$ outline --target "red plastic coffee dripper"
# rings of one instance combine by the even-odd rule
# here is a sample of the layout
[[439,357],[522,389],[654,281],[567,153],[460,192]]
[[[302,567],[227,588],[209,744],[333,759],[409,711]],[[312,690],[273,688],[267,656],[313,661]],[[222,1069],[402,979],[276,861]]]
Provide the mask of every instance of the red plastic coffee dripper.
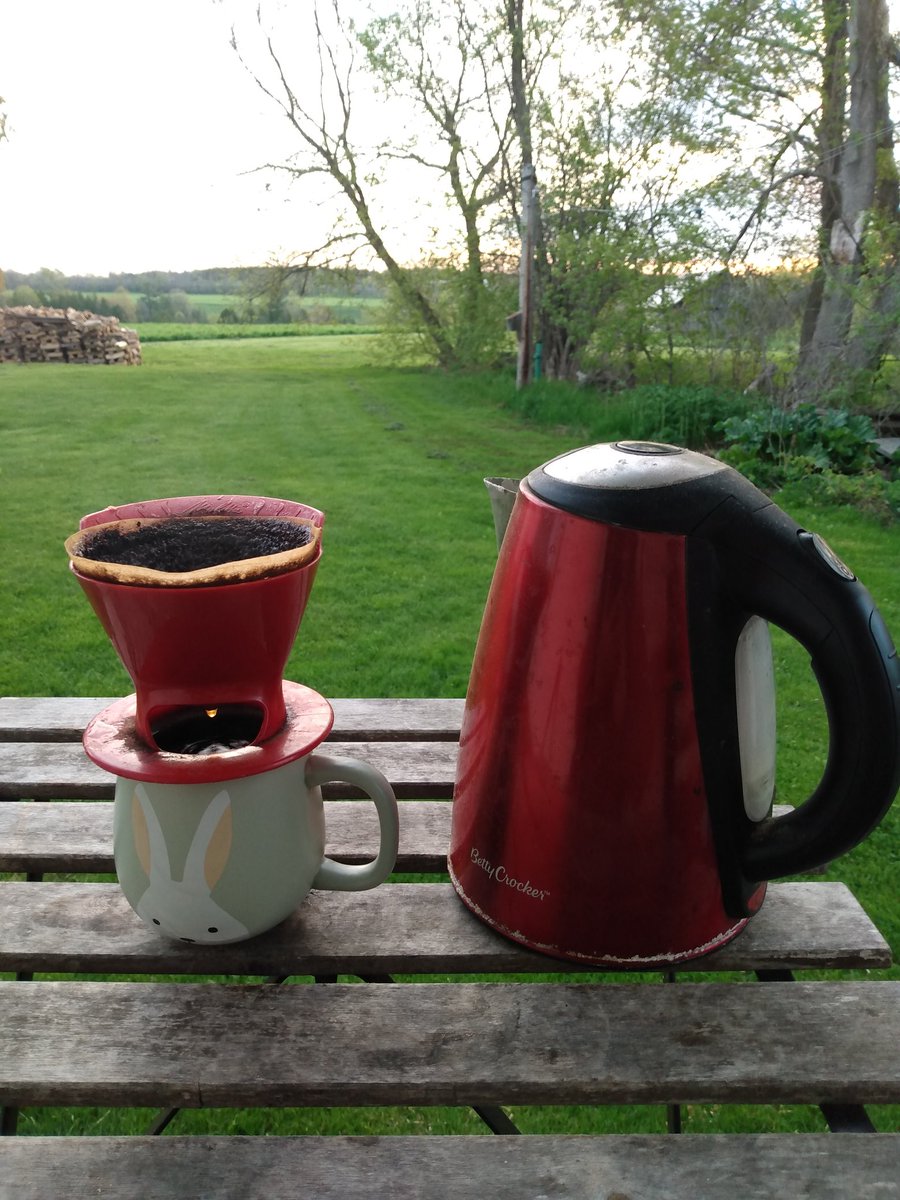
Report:
[[[89,577],[72,568],[136,688],[135,726],[140,737],[151,747],[158,746],[157,735],[182,713],[240,711],[247,714],[248,742],[261,743],[281,729],[286,719],[282,677],[313,584],[321,552],[318,546],[313,558],[300,568],[279,574],[216,586],[151,587],[117,583]],[[80,528],[141,517],[216,515],[303,517],[321,529],[323,513],[296,502],[253,496],[202,496],[145,501],[108,509],[83,517]]]

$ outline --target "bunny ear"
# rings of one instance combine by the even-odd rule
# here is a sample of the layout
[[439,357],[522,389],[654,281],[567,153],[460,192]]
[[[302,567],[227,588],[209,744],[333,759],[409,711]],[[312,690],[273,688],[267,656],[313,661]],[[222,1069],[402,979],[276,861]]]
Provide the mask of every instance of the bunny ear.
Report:
[[232,841],[232,808],[228,792],[224,790],[216,794],[202,815],[190,846],[185,863],[184,879],[188,884],[201,885],[205,882],[206,888],[211,891],[224,871],[230,853]]
[[132,818],[135,849],[141,866],[148,878],[152,873],[171,879],[171,872],[166,844],[160,823],[144,786],[140,783],[136,786],[132,801]]

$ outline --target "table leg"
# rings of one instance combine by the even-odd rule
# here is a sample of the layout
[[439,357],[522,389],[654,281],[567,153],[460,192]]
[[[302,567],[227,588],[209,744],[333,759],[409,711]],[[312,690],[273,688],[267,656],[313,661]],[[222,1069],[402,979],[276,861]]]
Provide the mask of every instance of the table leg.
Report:
[[[680,1104],[670,1104],[666,1106],[667,1116],[667,1132],[670,1134],[680,1134],[683,1132],[682,1121],[682,1112]],[[669,971],[664,974],[664,982],[667,984],[673,984],[678,982],[677,971]]]
[[482,1106],[472,1105],[473,1112],[488,1126],[493,1134],[522,1134],[520,1130],[500,1106]]

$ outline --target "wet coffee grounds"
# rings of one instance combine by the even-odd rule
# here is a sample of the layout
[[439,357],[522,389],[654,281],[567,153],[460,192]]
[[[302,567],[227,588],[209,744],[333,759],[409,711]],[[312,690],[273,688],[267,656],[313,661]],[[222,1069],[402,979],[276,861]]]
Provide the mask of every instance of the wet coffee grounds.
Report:
[[307,526],[273,518],[236,517],[210,520],[174,517],[124,533],[116,529],[101,530],[93,536],[87,535],[78,553],[87,559],[147,568],[170,573],[189,572],[245,559],[280,553],[307,545],[313,536]]

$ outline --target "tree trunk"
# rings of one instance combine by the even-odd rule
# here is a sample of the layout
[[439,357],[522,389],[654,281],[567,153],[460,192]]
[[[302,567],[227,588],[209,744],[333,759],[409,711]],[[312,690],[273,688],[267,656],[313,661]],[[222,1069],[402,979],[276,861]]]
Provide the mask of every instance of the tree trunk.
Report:
[[[542,350],[542,373],[551,378],[566,378],[572,369],[570,340],[566,331],[547,309],[552,267],[547,250],[545,229],[539,189],[535,186],[531,197],[532,209],[530,215],[532,238],[523,238],[523,242],[531,242],[533,256],[530,289],[530,306],[534,315],[530,343],[526,351],[530,361],[522,362],[522,347],[517,375],[520,384],[530,380],[532,368],[531,355],[539,342]],[[522,168],[534,163],[531,112],[526,79],[524,12],[524,0],[506,0],[506,17],[511,49],[510,74],[511,103]],[[521,223],[525,214],[515,205]]]
[[[875,281],[894,256],[883,243],[885,221],[896,229],[896,208],[885,212],[885,198],[890,205],[891,189],[878,175],[893,174],[886,165],[891,143],[887,83],[890,46],[886,0],[852,0],[848,28],[849,106],[845,140],[823,153],[823,219],[830,221],[822,266],[822,296],[811,332],[807,322],[807,338],[795,377],[793,391],[794,400],[818,402],[832,398],[846,399],[867,386],[865,377],[878,368],[893,329],[895,287],[890,269],[879,287]],[[830,95],[835,107],[839,102],[839,87],[832,77]],[[860,304],[863,282],[870,305],[866,314]],[[840,159],[833,187],[830,180],[832,158]],[[838,124],[836,107],[824,114],[829,123]],[[832,65],[833,72],[839,57],[836,52]]]
[[440,366],[450,369],[462,365],[454,345],[448,336],[439,316],[410,272],[406,271],[391,255],[375,228],[366,205],[361,205],[356,211],[370,246],[384,266],[390,279],[407,305],[420,316],[425,335],[431,342]]
[[826,44],[823,66],[822,109],[818,140],[820,155],[820,209],[818,239],[818,259],[804,310],[800,340],[800,362],[804,363],[809,354],[825,292],[830,232],[840,213],[838,173],[840,165],[847,97],[846,54],[847,30],[847,0],[823,0],[822,5]]

